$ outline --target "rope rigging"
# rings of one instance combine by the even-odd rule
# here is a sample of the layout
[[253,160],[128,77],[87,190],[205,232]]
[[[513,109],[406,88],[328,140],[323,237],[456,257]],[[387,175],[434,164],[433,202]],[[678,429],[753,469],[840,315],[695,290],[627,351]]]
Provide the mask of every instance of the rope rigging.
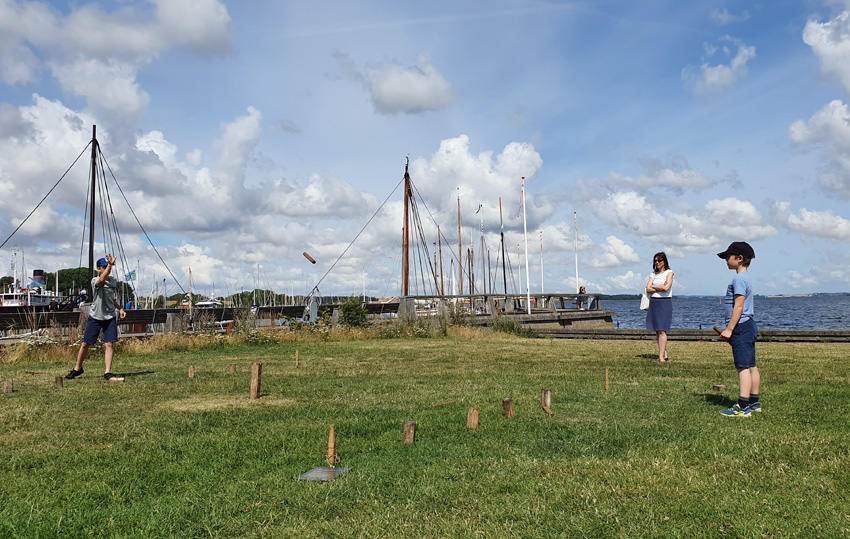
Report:
[[[90,209],[92,192],[86,188],[86,199],[84,214],[84,222],[88,223],[100,221],[101,240],[107,253],[115,253],[124,268],[130,268],[118,227],[107,181],[106,170],[108,170],[128,208],[156,254],[180,289],[185,293],[184,289],[164,260],[136,215],[125,194],[101,150],[96,138],[93,137],[47,193],[30,212],[0,246],[4,247],[9,241],[24,225],[49,197],[77,163],[87,150],[93,147],[93,158],[89,165],[89,178],[92,178],[95,185],[95,192],[99,197],[100,203],[95,216]],[[83,267],[83,259],[86,242],[86,231],[84,227],[81,240],[79,267]],[[131,281],[130,287],[135,295],[135,283]]]

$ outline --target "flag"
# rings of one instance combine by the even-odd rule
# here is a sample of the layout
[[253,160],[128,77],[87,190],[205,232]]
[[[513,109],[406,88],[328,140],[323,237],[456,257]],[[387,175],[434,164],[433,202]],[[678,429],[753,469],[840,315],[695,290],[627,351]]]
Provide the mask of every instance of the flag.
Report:
[[136,279],[136,270],[134,269],[125,275],[124,281],[135,281]]

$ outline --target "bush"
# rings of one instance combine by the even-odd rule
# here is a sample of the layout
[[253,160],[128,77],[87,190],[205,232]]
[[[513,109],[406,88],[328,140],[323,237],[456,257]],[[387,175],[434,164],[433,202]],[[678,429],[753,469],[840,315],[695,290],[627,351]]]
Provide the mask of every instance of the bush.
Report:
[[351,327],[362,327],[366,325],[367,321],[367,311],[363,304],[363,299],[360,295],[348,299],[341,303],[340,308],[340,324]]
[[491,328],[495,331],[513,335],[524,338],[533,338],[538,335],[531,329],[522,325],[518,320],[512,317],[504,316],[493,316],[492,321]]

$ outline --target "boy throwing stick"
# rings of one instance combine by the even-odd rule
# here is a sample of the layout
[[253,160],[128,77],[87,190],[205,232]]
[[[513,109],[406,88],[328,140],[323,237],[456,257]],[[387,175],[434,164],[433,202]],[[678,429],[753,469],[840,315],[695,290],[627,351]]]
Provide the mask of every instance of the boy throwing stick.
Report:
[[731,408],[719,412],[726,417],[748,417],[753,412],[761,412],[759,401],[760,375],[756,364],[755,343],[757,336],[757,328],[754,318],[753,293],[748,268],[755,255],[751,246],[745,242],[732,242],[725,252],[718,253],[718,257],[725,260],[728,268],[737,272],[728,288],[724,301],[726,327],[720,334],[720,338],[728,341],[732,349],[734,364],[739,375],[739,399]]
[[87,322],[83,342],[79,351],[75,367],[64,378],[73,379],[83,374],[83,363],[87,356],[89,348],[96,343],[102,330],[105,349],[105,369],[104,380],[124,380],[111,373],[114,350],[114,344],[118,339],[116,313],[116,309],[121,319],[125,318],[126,313],[116,299],[117,279],[110,275],[116,259],[107,254],[105,258],[98,259],[97,268],[99,276],[92,279],[92,288],[94,295],[94,299]]

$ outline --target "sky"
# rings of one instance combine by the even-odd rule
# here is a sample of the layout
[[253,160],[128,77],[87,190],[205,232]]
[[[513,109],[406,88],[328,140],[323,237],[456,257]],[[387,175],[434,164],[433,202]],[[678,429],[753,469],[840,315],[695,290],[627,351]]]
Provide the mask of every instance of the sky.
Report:
[[96,124],[98,142],[120,189],[109,187],[121,245],[105,244],[100,232],[95,256],[121,249],[120,275],[136,268],[140,295],[165,278],[168,294],[187,288],[190,267],[195,292],[220,296],[257,287],[301,295],[317,286],[322,294],[393,296],[400,293],[403,216],[402,178],[408,161],[424,241],[415,245],[411,293],[431,293],[433,279],[420,270],[441,251],[445,293],[457,285],[459,212],[464,272],[472,251],[477,289],[496,283],[502,289],[500,233],[504,230],[509,292],[574,292],[579,283],[592,293],[639,293],[647,281],[654,252],[665,251],[673,270],[675,295],[723,295],[732,275],[716,254],[733,241],[748,241],[757,253],[750,269],[757,295],[850,292],[850,108],[850,1],[651,0],[358,2],[175,0],[54,1],[0,0],[0,242],[0,275],[11,275],[12,267],[52,271],[88,264],[82,243],[89,170],[86,148]]

